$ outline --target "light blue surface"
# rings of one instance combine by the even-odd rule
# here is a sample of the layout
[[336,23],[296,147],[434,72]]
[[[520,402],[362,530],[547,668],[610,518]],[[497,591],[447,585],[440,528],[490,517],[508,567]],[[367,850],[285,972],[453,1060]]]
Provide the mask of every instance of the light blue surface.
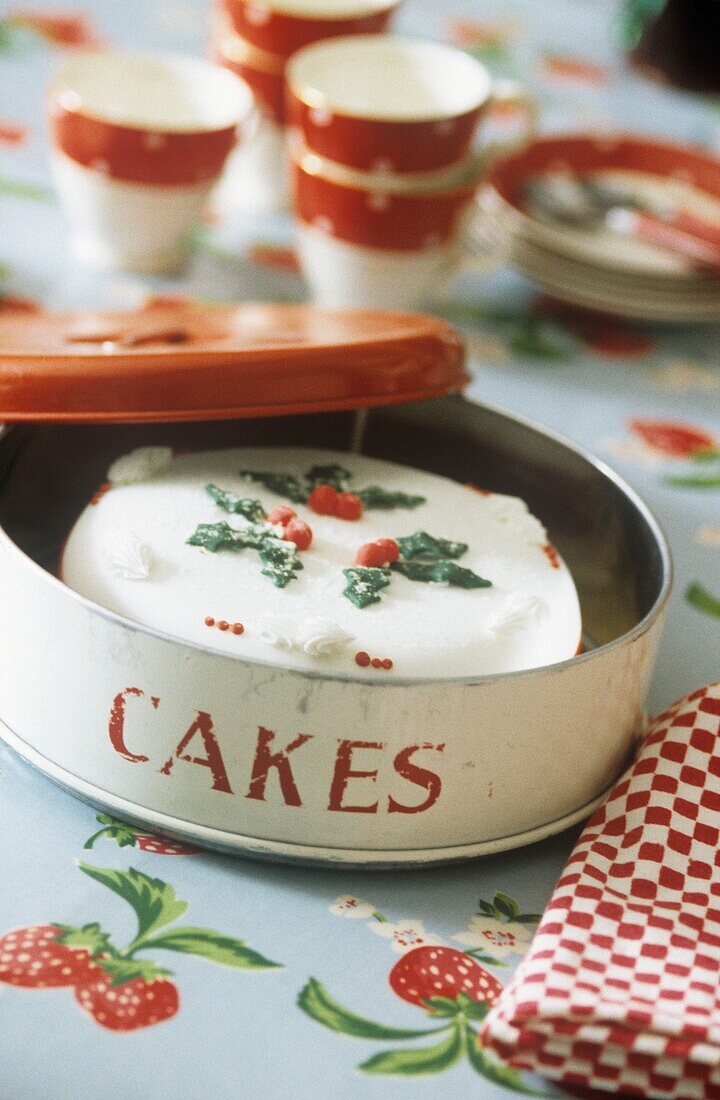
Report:
[[[372,933],[373,920],[346,920],[328,910],[336,897],[349,893],[367,901],[391,922],[413,917],[448,944],[498,889],[516,898],[523,912],[542,911],[572,843],[574,833],[525,850],[442,871],[385,873],[291,869],[210,855],[166,857],[100,839],[91,853],[82,847],[97,827],[94,811],[57,789],[0,746],[0,934],[21,926],[99,922],[123,943],[134,936],[132,912],[124,902],[82,874],[76,861],[125,870],[132,867],[169,883],[189,905],[186,922],[237,937],[284,968],[254,971],[231,969],[188,955],[164,955],[180,991],[181,1009],[172,1020],[128,1035],[106,1032],[75,1006],[70,989],[26,990],[0,983],[0,1100],[217,1100],[272,1097],[435,1098],[449,1090],[491,1096],[505,1091],[474,1073],[466,1060],[435,1077],[379,1077],[358,1072],[359,1063],[393,1043],[347,1038],[323,1027],[295,1006],[298,993],[311,976],[322,982],[333,998],[363,1017],[401,1029],[432,1026],[422,1010],[398,999],[386,979],[398,956],[387,939]],[[720,378],[716,329],[647,329],[653,345],[643,357],[628,359],[592,353],[565,326],[543,321],[543,336],[564,353],[562,358],[544,358],[512,350],[532,308],[533,290],[507,271],[486,280],[464,274],[454,286],[453,299],[480,311],[466,326],[475,372],[470,394],[531,416],[584,444],[617,467],[653,507],[670,536],[678,577],[650,698],[654,710],[720,674],[720,619],[702,613],[684,599],[685,588],[695,580],[720,599],[720,490],[680,490],[665,483],[666,474],[691,472],[691,464],[644,451],[627,426],[632,417],[682,421],[720,436]],[[542,100],[546,125],[553,129],[617,124],[715,146],[720,144],[720,115],[715,104],[644,83],[619,70],[611,38],[616,7],[598,0],[494,0],[473,4],[407,0],[401,23],[424,34],[446,35],[450,15],[512,23],[511,41],[496,66],[531,83]],[[252,264],[246,249],[255,240],[288,242],[290,229],[282,217],[218,225],[207,239],[226,252],[223,258],[202,247],[180,283],[87,275],[69,259],[60,214],[53,204],[0,195],[0,264],[7,267],[6,292],[40,300],[51,307],[132,305],[140,292],[178,290],[212,300],[297,299],[304,293],[297,278]],[[42,89],[60,54],[29,36],[16,55],[0,54],[0,120],[27,124],[33,132],[27,146],[0,149],[0,179],[48,184],[41,118]],[[123,45],[201,50],[207,19],[205,3],[128,0],[121,4],[87,0],[74,6],[92,17],[103,38]],[[551,82],[539,61],[544,53],[579,55],[610,66],[607,86]],[[481,311],[493,303],[514,312],[506,324],[489,321]],[[0,3],[0,17],[11,14],[11,5]],[[494,970],[504,982],[512,970]]]

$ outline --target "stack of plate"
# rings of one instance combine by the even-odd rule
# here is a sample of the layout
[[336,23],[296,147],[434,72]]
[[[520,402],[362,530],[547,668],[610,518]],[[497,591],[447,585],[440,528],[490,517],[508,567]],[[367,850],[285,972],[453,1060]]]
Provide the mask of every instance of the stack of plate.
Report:
[[635,204],[652,211],[673,211],[691,215],[708,225],[720,243],[720,161],[699,150],[627,136],[567,136],[540,139],[495,166],[478,198],[477,234],[486,250],[490,242],[503,248],[511,263],[523,274],[558,299],[601,312],[645,320],[675,322],[720,322],[720,272],[706,273],[680,255],[608,228],[579,228],[539,218],[527,202],[528,182],[557,177],[557,173],[588,179],[624,196],[631,196]]

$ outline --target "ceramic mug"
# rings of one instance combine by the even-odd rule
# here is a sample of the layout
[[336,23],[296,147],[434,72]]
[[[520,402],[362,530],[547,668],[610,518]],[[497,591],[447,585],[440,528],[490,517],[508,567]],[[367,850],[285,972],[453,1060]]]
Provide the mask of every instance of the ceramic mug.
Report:
[[472,150],[480,122],[494,105],[513,106],[524,113],[526,121],[524,141],[536,122],[534,98],[520,85],[506,81],[494,83],[485,66],[461,50],[433,41],[394,35],[372,35],[340,38],[304,48],[290,59],[286,72],[289,122],[310,150],[330,160],[356,170],[396,173],[417,173],[437,170],[462,161]]
[[288,56],[309,43],[341,35],[378,33],[386,29],[389,21],[400,0],[219,0],[219,5],[238,34],[250,43],[262,49]]
[[188,236],[198,222],[208,198],[236,141],[250,134],[256,115],[252,91],[237,75],[210,62],[171,54],[95,51],[74,56],[59,72],[49,90],[48,107],[53,173],[60,200],[70,224],[74,250],[79,259],[96,266],[165,274],[178,268],[186,257]]
[[[480,164],[470,174],[466,168],[458,181],[435,190],[403,190],[378,182],[371,186],[316,168],[314,155],[294,155],[292,173],[298,255],[314,301],[325,307],[413,309],[432,291],[440,287],[465,256],[476,265],[488,263],[475,248],[471,254],[465,241],[469,220],[474,216],[475,174],[480,171]],[[492,263],[496,262],[494,247]]]

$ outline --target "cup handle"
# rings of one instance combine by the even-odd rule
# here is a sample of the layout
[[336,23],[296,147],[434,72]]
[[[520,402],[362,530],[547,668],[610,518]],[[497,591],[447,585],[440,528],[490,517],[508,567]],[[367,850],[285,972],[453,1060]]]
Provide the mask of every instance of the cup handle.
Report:
[[437,303],[452,302],[455,279],[464,272],[471,272],[481,276],[491,274],[507,262],[511,251],[511,238],[496,218],[486,212],[476,197],[466,214],[463,227],[445,273],[433,289],[433,298]]
[[235,135],[235,148],[243,148],[253,143],[257,136],[261,125],[262,119],[261,112],[256,102],[246,117],[237,125]]
[[487,162],[520,150],[529,142],[536,132],[538,120],[538,105],[535,96],[522,84],[513,80],[499,80],[494,83],[490,96],[487,113],[492,113],[494,107],[515,108],[524,115],[525,122],[520,134],[506,141],[499,140],[484,147],[484,152]]

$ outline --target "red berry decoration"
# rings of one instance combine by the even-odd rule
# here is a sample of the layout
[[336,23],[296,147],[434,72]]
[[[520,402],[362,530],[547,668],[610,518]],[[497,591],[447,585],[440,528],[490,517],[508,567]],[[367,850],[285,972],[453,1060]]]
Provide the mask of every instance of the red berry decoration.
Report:
[[270,511],[267,517],[267,521],[273,525],[278,524],[284,527],[288,524],[295,518],[297,514],[295,510],[289,506],[285,505],[278,505]]
[[382,538],[372,542],[364,544],[358,549],[355,560],[356,565],[368,567],[382,567],[388,564],[399,560],[400,552],[398,543],[392,538]]
[[355,656],[356,664],[360,667],[367,667],[370,665],[371,661],[370,655],[365,651],[359,651]]
[[376,544],[382,550],[385,555],[385,562],[390,563],[400,560],[400,548],[398,543],[395,539],[389,538],[383,538],[376,540]]
[[338,500],[341,494],[332,486],[327,484],[323,484],[315,487],[310,494],[307,502],[309,507],[318,514],[323,515],[337,515]]
[[428,945],[414,948],[403,955],[390,972],[389,983],[394,992],[405,1001],[424,1008],[423,1002],[434,997],[457,999],[458,994],[463,993],[477,1003],[492,1005],[497,999],[502,989],[502,984],[473,958],[465,953],[454,948]]
[[309,525],[303,521],[297,518],[292,518],[285,528],[284,539],[294,543],[299,550],[306,550],[310,547],[313,537],[313,532]]
[[27,988],[53,988],[76,985],[80,981],[87,980],[95,968],[90,964],[91,952],[87,947],[71,946],[58,942],[64,932],[63,928],[53,925],[27,927],[9,932],[0,939],[0,981],[15,986]]
[[342,492],[338,497],[336,508],[336,515],[343,520],[352,521],[356,521],[361,518],[363,511],[363,504],[361,498],[355,494],[350,492]]
[[179,1006],[179,994],[175,984],[163,978],[148,980],[138,977],[114,987],[111,975],[96,967],[96,979],[75,989],[75,998],[81,1007],[100,1025],[110,1030],[128,1032],[168,1020],[177,1013]]

